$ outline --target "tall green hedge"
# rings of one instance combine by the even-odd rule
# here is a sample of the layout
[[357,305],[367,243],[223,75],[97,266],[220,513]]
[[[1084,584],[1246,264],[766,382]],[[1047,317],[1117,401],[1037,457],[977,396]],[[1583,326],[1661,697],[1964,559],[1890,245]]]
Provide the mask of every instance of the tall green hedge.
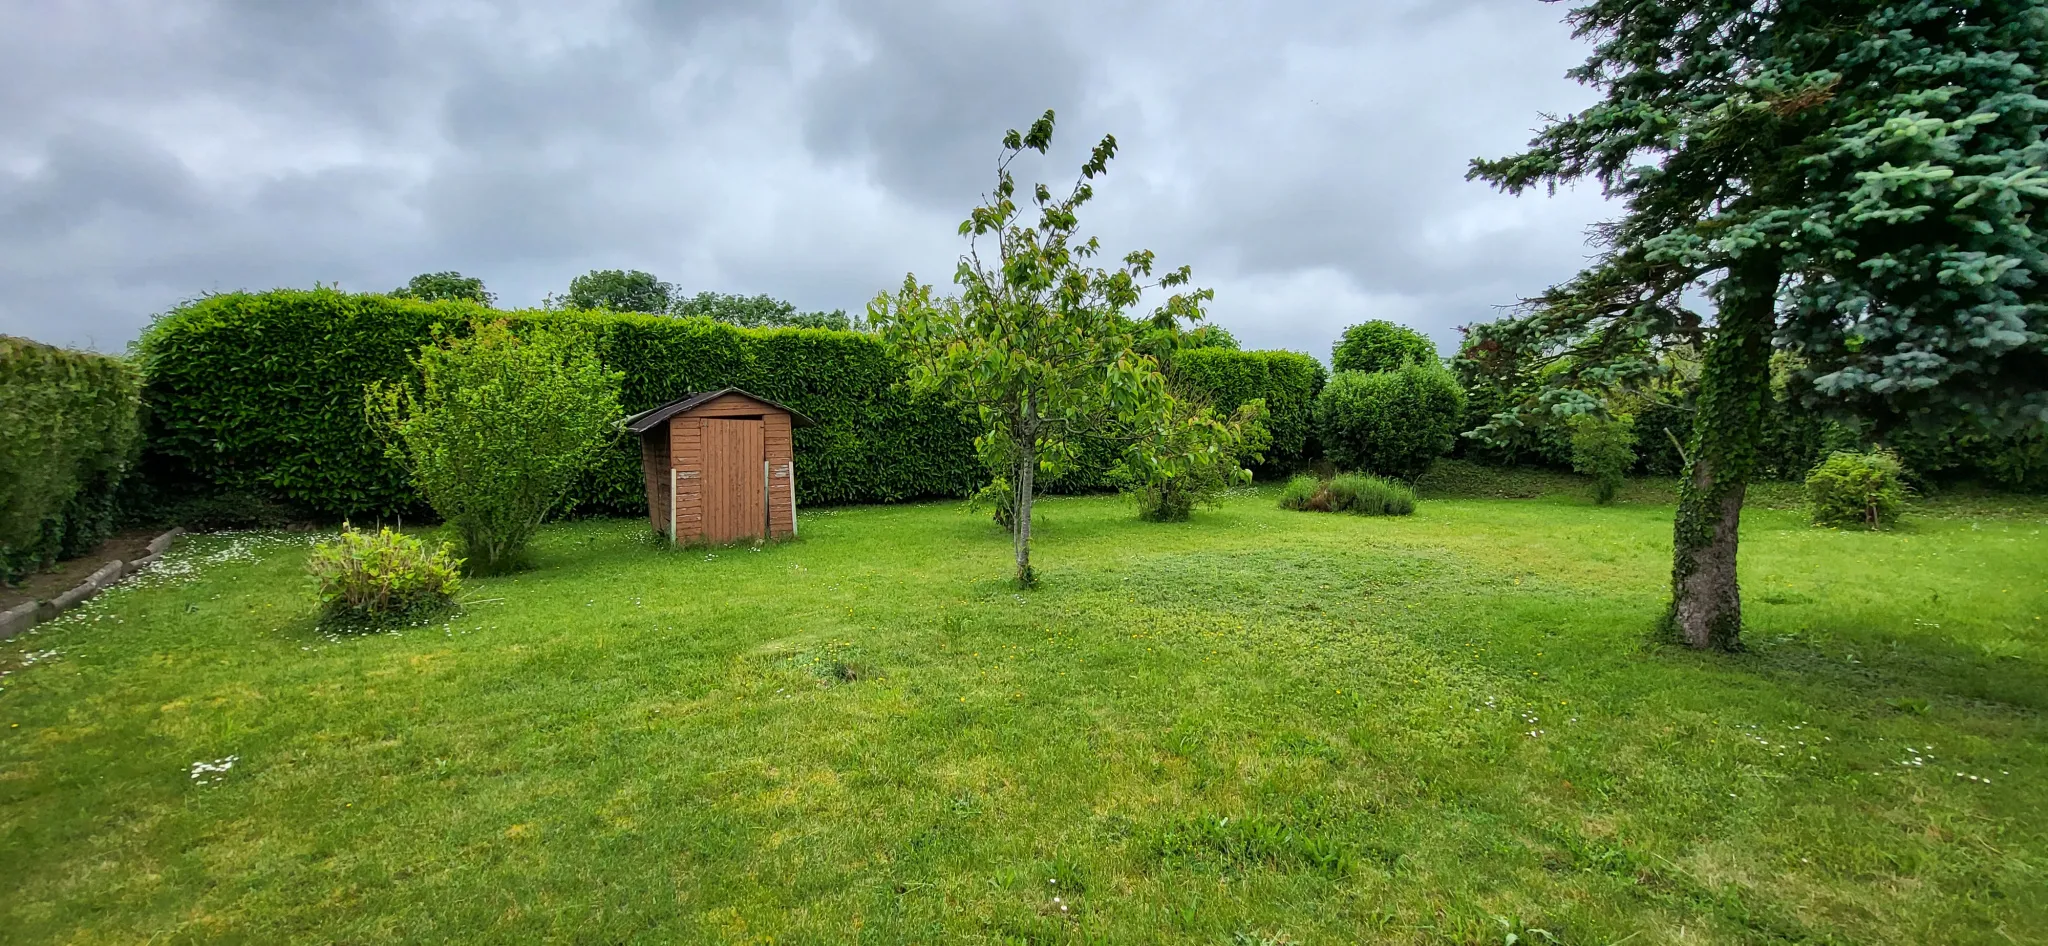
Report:
[[1284,351],[1240,351],[1214,348],[1183,351],[1175,355],[1168,375],[1176,388],[1205,397],[1219,412],[1227,414],[1248,400],[1264,397],[1270,414],[1269,426],[1274,439],[1265,466],[1274,471],[1294,470],[1316,454],[1313,432],[1314,401],[1327,377],[1322,364],[1308,355]]
[[[438,331],[462,331],[473,316],[490,312],[464,302],[435,303],[319,289],[210,295],[161,317],[145,334],[140,349],[149,411],[148,460],[152,472],[178,487],[165,494],[240,493],[284,501],[321,516],[387,515],[422,509],[416,493],[367,427],[361,393],[369,381],[410,376],[412,355]],[[966,493],[984,476],[972,451],[973,428],[956,411],[898,388],[903,368],[873,335],[813,329],[743,329],[709,321],[617,312],[498,312],[516,324],[544,320],[575,321],[592,330],[605,365],[626,373],[621,404],[630,413],[707,389],[733,385],[788,405],[819,423],[795,432],[800,500],[807,503],[870,502]],[[576,492],[575,505],[585,511],[644,512],[637,443],[622,443]]]
[[[425,511],[415,491],[366,426],[361,391],[372,381],[411,375],[411,357],[438,332],[461,332],[476,315],[498,315],[519,323],[571,321],[593,332],[602,362],[625,373],[620,401],[630,413],[701,391],[732,385],[788,405],[818,422],[795,432],[799,497],[805,503],[881,502],[966,494],[986,479],[972,448],[975,426],[957,410],[899,387],[905,368],[875,335],[820,329],[747,329],[703,319],[586,311],[495,312],[466,302],[435,302],[317,289],[218,294],[185,304],[155,321],[138,345],[148,417],[146,460],[159,501],[229,494],[276,500],[321,517],[378,516]],[[1303,354],[1205,349],[1180,353],[1172,370],[1175,382],[1227,411],[1251,397],[1265,397],[1273,416],[1274,459],[1297,466],[1307,452],[1313,399],[1323,377],[1321,365]],[[638,513],[646,509],[637,444],[622,442],[576,490],[574,507],[585,512]],[[1068,492],[1103,488],[1114,451],[1103,447],[1051,485]]]
[[88,552],[114,530],[116,492],[133,459],[138,427],[139,375],[125,359],[57,348],[14,337],[0,336],[0,580],[11,581],[61,559]]

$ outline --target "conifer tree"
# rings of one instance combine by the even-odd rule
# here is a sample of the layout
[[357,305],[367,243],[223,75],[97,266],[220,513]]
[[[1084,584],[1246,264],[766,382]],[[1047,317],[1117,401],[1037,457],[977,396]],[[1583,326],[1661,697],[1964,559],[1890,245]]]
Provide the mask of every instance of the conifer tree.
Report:
[[[1525,315],[1474,330],[1468,350],[1553,369],[1543,391],[1493,418],[1494,434],[1532,418],[1599,411],[1597,391],[1654,375],[1664,345],[1704,344],[1697,409],[1680,490],[1668,631],[1693,647],[1735,649],[1741,640],[1736,531],[1770,393],[1772,350],[1790,350],[1804,364],[1787,395],[1863,421],[1876,431],[1965,420],[1995,427],[2048,425],[2048,232],[2036,223],[2048,197],[2044,68],[2048,68],[2048,3],[2043,0],[1596,0],[1573,9],[1568,20],[1596,49],[1570,76],[1605,93],[1592,108],[1548,123],[1521,155],[1473,162],[1470,174],[1514,194],[1591,177],[1623,205],[1622,217],[1598,229],[1604,254],[1576,278],[1532,300]],[[1687,290],[1704,287],[1716,307],[1711,319],[1686,307]]]

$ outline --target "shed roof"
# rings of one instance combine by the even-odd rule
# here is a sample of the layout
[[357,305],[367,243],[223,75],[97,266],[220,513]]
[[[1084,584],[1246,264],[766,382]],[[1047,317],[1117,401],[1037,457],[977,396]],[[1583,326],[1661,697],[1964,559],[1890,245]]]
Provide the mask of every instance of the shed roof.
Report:
[[726,388],[690,394],[681,399],[628,416],[620,422],[625,429],[636,434],[641,434],[679,414],[684,413],[726,395],[737,395],[757,402],[768,408],[789,414],[792,428],[812,426],[816,422],[786,406],[735,387]]

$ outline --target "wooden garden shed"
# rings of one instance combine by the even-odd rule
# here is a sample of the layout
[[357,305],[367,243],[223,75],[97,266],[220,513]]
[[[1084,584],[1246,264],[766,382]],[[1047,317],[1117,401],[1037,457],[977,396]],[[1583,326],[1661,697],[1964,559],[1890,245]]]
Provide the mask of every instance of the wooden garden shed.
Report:
[[640,438],[651,524],[676,544],[723,543],[790,536],[796,533],[792,428],[812,425],[810,419],[777,403],[731,387],[695,394],[625,418],[622,425]]

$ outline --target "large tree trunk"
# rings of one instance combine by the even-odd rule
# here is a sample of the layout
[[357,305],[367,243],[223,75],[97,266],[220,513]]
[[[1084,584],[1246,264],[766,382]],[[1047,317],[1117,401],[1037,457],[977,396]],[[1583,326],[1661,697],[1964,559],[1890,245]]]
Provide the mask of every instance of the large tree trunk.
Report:
[[1735,650],[1740,648],[1741,611],[1737,569],[1738,535],[1741,509],[1761,436],[1763,415],[1770,392],[1770,337],[1775,324],[1775,304],[1781,273],[1774,260],[1740,261],[1718,289],[1719,321],[1704,356],[1689,461],[1681,477],[1678,509],[1675,522],[1671,604],[1666,627],[1672,636],[1693,648]]
[[1037,465],[1035,435],[1019,438],[1017,445],[1017,463],[1013,485],[1014,510],[1012,527],[1016,567],[1016,582],[1023,589],[1036,585],[1030,562],[1030,538],[1035,474]]

